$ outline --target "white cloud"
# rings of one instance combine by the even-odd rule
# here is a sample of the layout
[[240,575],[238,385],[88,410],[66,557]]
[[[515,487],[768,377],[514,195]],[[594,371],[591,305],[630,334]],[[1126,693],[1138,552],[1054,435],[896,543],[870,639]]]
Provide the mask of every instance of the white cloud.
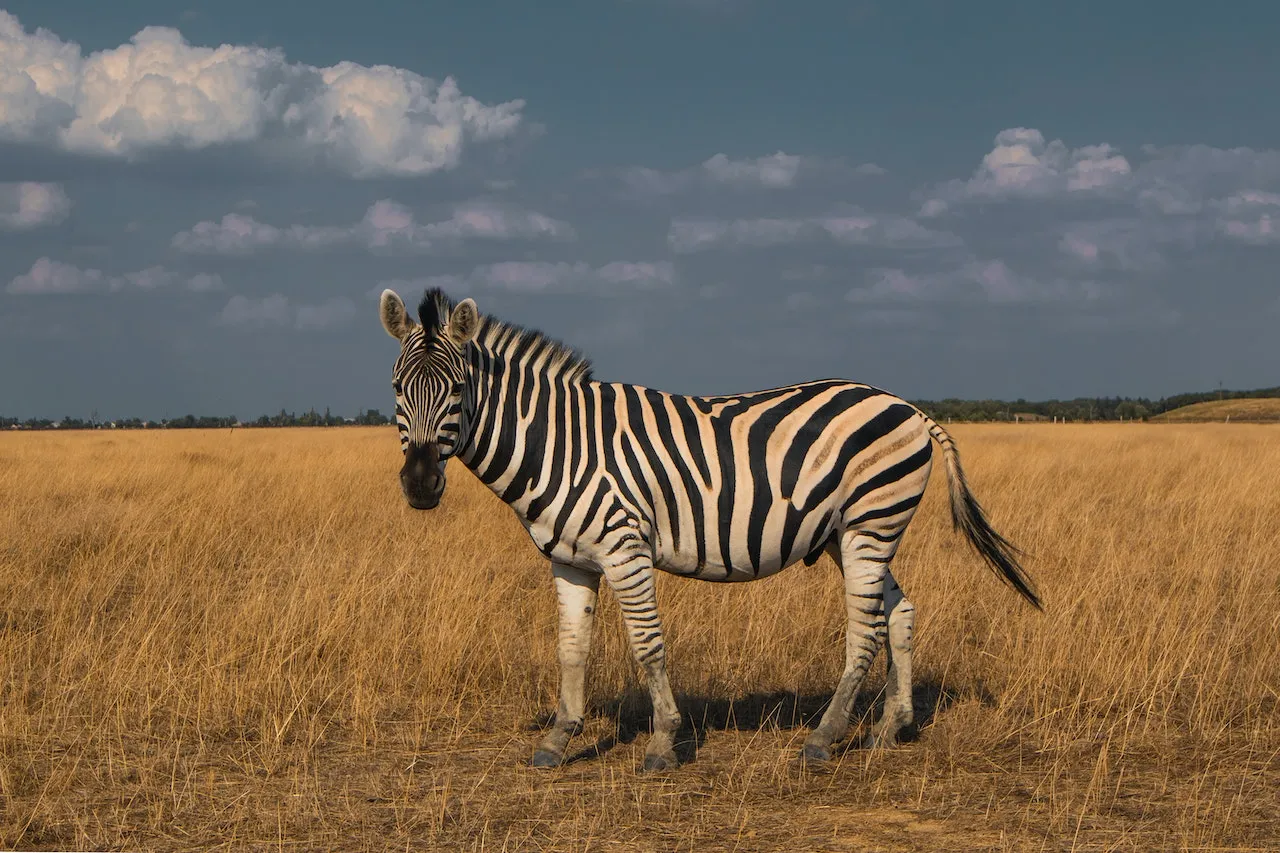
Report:
[[636,262],[618,261],[596,266],[581,262],[572,263],[564,262],[519,261],[497,263],[477,266],[466,276],[434,276],[419,280],[397,280],[380,283],[375,290],[379,292],[385,287],[396,289],[412,289],[437,286],[448,289],[487,289],[519,293],[562,293],[573,292],[606,293],[625,288],[648,289],[669,287],[676,282],[675,270],[671,262]]
[[1067,254],[1082,262],[1089,264],[1095,263],[1099,260],[1101,249],[1097,243],[1083,235],[1072,231],[1067,231],[1060,240],[1059,247]]
[[691,170],[676,172],[666,172],[646,167],[633,167],[622,171],[621,180],[627,189],[639,196],[658,196],[676,193],[692,185],[692,177],[695,173]]
[[[1092,199],[1096,203],[1088,207],[1071,206],[1073,221],[1054,224],[1050,218],[1065,208],[1047,205],[1040,216],[1028,220],[1055,237],[1059,252],[1079,268],[1145,273],[1169,270],[1169,250],[1190,251],[1214,242],[1280,246],[1280,150],[1219,149],[1201,145],[1164,147],[1144,146],[1133,164],[1109,145],[1088,145],[1072,150],[1058,140],[1047,142],[1040,130],[1016,128],[1003,131],[971,179],[942,184],[925,195],[918,216],[935,219],[973,202],[1019,199],[1048,203],[1076,197]],[[976,233],[974,221],[983,213],[966,210],[967,235]]]
[[1139,213],[1152,217],[1190,217],[1204,213],[1207,207],[1225,214],[1248,205],[1253,213],[1280,184],[1280,150],[1220,149],[1202,145],[1161,147],[1143,146],[1136,166],[1109,144],[1088,145],[1072,150],[1059,140],[1046,143],[1043,134],[1036,129],[1012,128],[997,134],[995,146],[969,180],[946,182],[932,191],[920,208],[921,217],[936,217],[966,202],[1022,198],[1049,199],[1078,195],[1095,196],[1102,194],[1111,201],[1132,205]]
[[1162,180],[1157,180],[1152,185],[1139,188],[1136,200],[1136,205],[1140,211],[1151,215],[1174,216],[1194,215],[1200,212],[1203,206],[1201,200],[1187,187]]
[[940,215],[948,210],[949,206],[943,199],[934,198],[928,200],[922,205],[918,215],[923,218],[931,218]]
[[1004,261],[998,260],[977,261],[964,268],[964,274],[979,285],[987,298],[993,302],[1015,302],[1034,297],[1034,287],[1029,287],[1028,282],[1016,276]]
[[392,200],[386,199],[373,203],[360,222],[347,226],[318,226],[296,225],[278,227],[259,222],[251,216],[238,213],[227,213],[220,222],[203,221],[173,237],[171,243],[178,250],[191,253],[234,254],[242,255],[269,248],[317,249],[336,246],[358,246],[373,250],[403,249],[425,251],[466,240],[496,240],[537,239],[570,240],[577,236],[569,224],[539,213],[486,202],[475,202],[459,206],[448,220],[423,224],[417,222],[412,210]]
[[793,186],[801,164],[801,157],[779,151],[774,154],[746,160],[732,160],[722,153],[717,154],[705,161],[701,167],[708,178],[716,183],[744,186],[759,186],[772,189],[787,188]]
[[35,262],[29,271],[12,279],[6,289],[10,294],[40,295],[137,290],[148,291],[174,287],[180,287],[193,291],[221,290],[222,282],[220,276],[203,273],[187,276],[158,265],[116,276],[109,276],[94,268],[82,268],[43,256]]
[[668,243],[673,250],[680,253],[690,253],[727,245],[771,246],[798,241],[810,230],[807,220],[779,218],[763,218],[748,220],[727,220],[686,218],[673,220],[670,224],[668,234]]
[[42,257],[36,261],[28,272],[20,275],[11,280],[6,289],[10,294],[54,294],[79,293],[99,289],[105,285],[105,278],[99,269],[83,269],[72,265]]
[[1039,130],[1027,128],[1010,128],[996,135],[994,145],[972,177],[965,181],[952,181],[937,188],[921,209],[921,216],[936,216],[946,211],[950,206],[967,201],[1021,198],[1045,198],[1083,193],[1097,193],[1121,188],[1128,183],[1132,170],[1128,160],[1108,144],[1090,145],[1071,150],[1059,139],[1047,143]]
[[520,124],[523,100],[489,106],[461,93],[452,77],[438,82],[401,68],[343,62],[324,68],[288,61],[281,50],[225,44],[215,48],[191,46],[175,28],[146,27],[124,45],[83,56],[79,46],[41,28],[28,34],[15,16],[0,10],[0,139],[46,145],[87,154],[132,158],[157,149],[198,149],[227,144],[246,144],[274,162],[313,162],[356,177],[425,175],[457,166],[465,145],[510,137]]
[[173,247],[182,251],[222,254],[246,254],[260,248],[278,245],[282,238],[282,231],[272,226],[259,223],[250,216],[234,213],[224,215],[220,222],[203,221],[196,224],[192,229],[176,234],[171,241]]
[[900,269],[879,269],[872,271],[870,286],[859,288],[849,291],[846,297],[850,302],[887,302],[928,298],[941,280],[936,276],[913,276]]
[[206,292],[223,290],[225,286],[220,275],[216,274],[199,273],[187,280],[186,287],[193,292]]
[[1143,187],[1159,185],[1181,187],[1199,196],[1220,194],[1224,189],[1240,189],[1270,186],[1280,182],[1280,150],[1258,150],[1242,147],[1230,149],[1220,149],[1205,145],[1171,146],[1146,145],[1140,150],[1147,159],[1138,168],[1135,173]]
[[[24,230],[61,223],[70,213],[71,202],[59,184],[24,182],[20,183],[0,183],[0,228],[12,230]],[[0,78],[0,87],[4,79]]]
[[154,290],[173,285],[180,277],[175,273],[157,265],[136,272],[126,273],[121,276],[112,278],[109,282],[110,289],[118,290],[130,287],[142,290]]
[[724,220],[705,218],[683,218],[672,220],[668,233],[668,244],[677,253],[690,253],[725,247],[767,247],[808,241],[831,240],[843,245],[859,245],[911,249],[943,248],[959,246],[962,242],[955,235],[925,228],[912,219],[894,214],[874,214],[854,210],[822,216],[793,218],[771,218]]
[[694,167],[671,171],[663,171],[645,167],[630,167],[621,173],[622,183],[634,194],[645,197],[670,195],[695,188],[720,186],[747,189],[781,190],[794,188],[804,173],[852,175],[862,177],[885,174],[885,170],[870,162],[850,168],[842,163],[812,156],[788,154],[778,150],[773,154],[753,158],[733,159],[722,153],[718,153]]
[[348,322],[355,316],[356,308],[353,302],[345,297],[336,297],[320,303],[304,304],[294,304],[287,296],[276,293],[260,298],[254,298],[238,294],[232,296],[222,310],[214,317],[213,324],[244,330],[253,330],[276,326],[293,328],[300,331],[320,331],[340,326]]
[[1072,222],[1064,227],[1058,245],[1059,250],[1073,261],[1085,267],[1106,267],[1131,272],[1147,273],[1164,270],[1169,265],[1164,253],[1168,247],[1191,248],[1202,236],[1203,229],[1196,222],[1177,217],[1171,219],[1131,217],[1118,217]]
[[1064,301],[1087,302],[1098,298],[1103,293],[1095,281],[1043,280],[1015,272],[1001,259],[972,259],[956,269],[913,274],[898,268],[882,268],[869,271],[866,285],[852,289],[845,295],[848,301],[864,305],[887,304],[912,304],[945,301],[978,301],[997,304]]
[[1267,192],[1258,190],[1248,190],[1235,193],[1212,204],[1217,214],[1216,226],[1219,231],[1227,237],[1235,241],[1260,245],[1280,242],[1280,193]]

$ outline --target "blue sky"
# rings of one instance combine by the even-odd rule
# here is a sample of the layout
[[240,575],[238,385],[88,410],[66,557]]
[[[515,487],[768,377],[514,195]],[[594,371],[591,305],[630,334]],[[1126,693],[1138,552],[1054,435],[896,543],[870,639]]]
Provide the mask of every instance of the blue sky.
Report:
[[728,393],[829,375],[867,381],[909,397],[1159,395],[1200,388],[1275,385],[1280,364],[1280,115],[1278,111],[1280,6],[1270,4],[801,2],[758,0],[614,0],[592,3],[272,3],[75,2],[8,2],[0,16],[0,413],[17,416],[239,414],[280,410],[387,408],[394,343],[377,324],[376,293],[390,285],[411,301],[435,283],[501,317],[542,329],[591,355],[598,376],[691,393]]

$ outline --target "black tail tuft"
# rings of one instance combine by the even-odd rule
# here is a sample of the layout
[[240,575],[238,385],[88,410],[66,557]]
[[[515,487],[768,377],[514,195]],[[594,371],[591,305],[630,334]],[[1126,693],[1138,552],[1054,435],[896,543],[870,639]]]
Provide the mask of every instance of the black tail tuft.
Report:
[[1024,553],[992,528],[977,500],[969,488],[957,459],[951,485],[951,501],[953,522],[999,577],[1010,585],[1038,610],[1044,609],[1038,594],[1034,591],[1029,577],[1018,561],[1017,555]]

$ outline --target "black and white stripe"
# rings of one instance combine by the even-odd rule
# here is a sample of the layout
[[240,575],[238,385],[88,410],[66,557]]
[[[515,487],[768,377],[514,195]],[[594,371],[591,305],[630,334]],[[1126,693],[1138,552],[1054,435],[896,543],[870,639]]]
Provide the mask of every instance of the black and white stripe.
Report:
[[856,690],[886,636],[890,647],[890,683],[885,711],[871,738],[889,744],[910,720],[910,658],[913,609],[889,573],[889,565],[926,489],[936,439],[943,450],[955,523],[998,575],[1038,608],[1039,602],[1009,543],[991,528],[966,483],[955,444],[943,428],[906,401],[866,384],[830,379],[717,398],[676,395],[634,385],[596,381],[585,358],[538,333],[480,315],[470,298],[455,306],[438,289],[425,295],[415,324],[396,293],[384,291],[380,308],[385,329],[402,343],[394,374],[397,420],[406,461],[400,475],[405,495],[415,508],[435,507],[444,489],[444,464],[454,455],[516,512],[537,546],[552,562],[560,608],[561,697],[555,724],[535,755],[534,764],[558,764],[583,715],[583,678],[599,581],[603,577],[620,604],[634,654],[646,673],[654,706],[654,734],[646,751],[646,768],[673,766],[673,736],[680,720],[668,683],[661,621],[655,598],[655,569],[707,581],[738,582],[767,577],[803,559],[811,563],[825,551],[835,557],[844,577],[848,620],[846,666],[830,708],[806,742],[805,756],[821,760],[846,732]]

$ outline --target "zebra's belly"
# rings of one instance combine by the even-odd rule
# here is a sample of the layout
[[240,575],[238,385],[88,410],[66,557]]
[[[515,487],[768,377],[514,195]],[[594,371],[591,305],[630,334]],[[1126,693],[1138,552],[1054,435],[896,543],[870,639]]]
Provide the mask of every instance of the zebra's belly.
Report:
[[719,565],[705,565],[701,567],[676,566],[666,562],[655,564],[658,569],[672,574],[706,581],[730,583],[748,582],[771,576],[787,567],[783,566],[762,569],[759,573],[747,567],[731,567],[727,569]]
[[758,564],[753,565],[746,555],[735,555],[736,559],[727,565],[721,554],[712,555],[708,553],[701,558],[696,550],[660,549],[655,560],[655,568],[669,573],[708,581],[733,583],[751,581],[771,576],[800,561],[806,554],[797,554],[786,560],[778,549],[763,549]]

